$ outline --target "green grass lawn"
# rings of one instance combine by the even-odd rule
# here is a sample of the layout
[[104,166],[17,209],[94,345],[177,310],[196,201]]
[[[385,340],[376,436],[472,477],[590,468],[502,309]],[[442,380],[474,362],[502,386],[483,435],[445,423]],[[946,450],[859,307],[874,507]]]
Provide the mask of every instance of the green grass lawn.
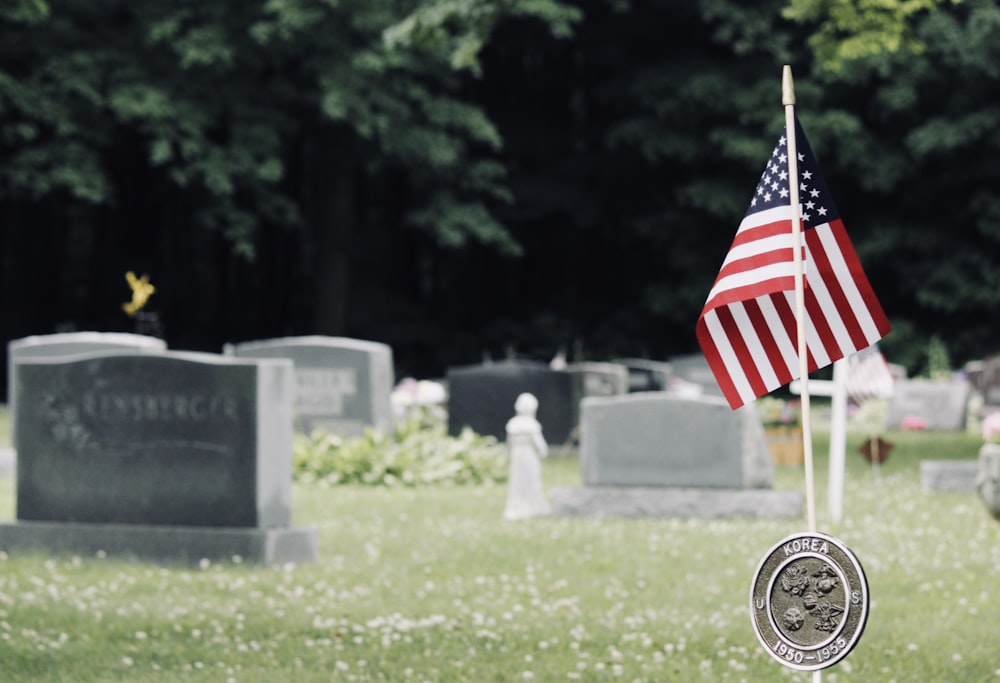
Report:
[[[697,521],[670,519],[612,520],[546,518],[520,522],[502,521],[505,487],[398,489],[347,487],[322,489],[297,486],[294,522],[318,527],[320,559],[314,566],[262,568],[235,561],[196,567],[159,565],[100,557],[1,556],[0,563],[0,681],[230,681],[268,683],[279,681],[509,681],[811,681],[811,674],[789,671],[770,658],[757,643],[748,612],[750,580],[762,555],[786,535],[806,529],[804,519]],[[969,435],[894,432],[885,436],[897,446],[877,475],[855,452],[862,435],[850,435],[843,524],[830,526],[826,512],[826,440],[821,434],[815,439],[818,530],[837,536],[852,548],[866,569],[872,600],[867,629],[853,653],[823,674],[823,681],[1000,681],[1000,651],[993,640],[1000,631],[1000,532],[975,495],[923,492],[918,482],[921,459],[974,458],[980,443]],[[580,479],[577,461],[562,457],[544,463],[547,485],[575,485]],[[14,518],[14,482],[0,480],[0,519]],[[777,471],[776,487],[802,490],[803,470],[793,467]]]

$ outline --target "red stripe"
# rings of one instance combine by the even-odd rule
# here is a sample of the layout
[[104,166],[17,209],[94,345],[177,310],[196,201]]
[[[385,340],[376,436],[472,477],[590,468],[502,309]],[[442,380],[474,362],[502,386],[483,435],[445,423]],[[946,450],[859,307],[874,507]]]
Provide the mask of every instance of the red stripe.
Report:
[[[829,222],[833,235],[869,312],[872,317],[881,338],[891,330],[891,325],[874,292],[865,274],[859,259],[850,241],[843,223],[840,219]],[[872,342],[866,341],[864,346],[868,346]]]
[[[779,316],[783,323],[787,337],[792,346],[796,351],[796,357],[798,353],[797,323],[795,310],[782,293],[771,297]],[[810,367],[816,366],[816,362],[807,346],[807,361]],[[793,378],[798,376],[798,368],[794,369]]]
[[724,307],[717,309],[720,322],[733,349],[734,353],[752,391],[755,396],[760,396],[767,392],[767,388],[758,371],[752,355],[744,340],[741,332],[729,308]]
[[731,248],[749,243],[757,240],[780,235],[790,235],[792,231],[791,222],[790,218],[786,218],[752,227],[744,227],[742,223],[738,229],[733,241]]
[[775,373],[780,386],[786,384],[792,379],[788,374],[784,359],[777,344],[773,333],[756,299],[747,301],[743,304],[757,334],[758,339],[768,358],[769,364]]
[[786,276],[753,282],[747,285],[723,290],[706,303],[705,310],[709,310],[749,299],[794,289],[794,276]]
[[827,312],[820,304],[808,286],[808,278],[807,276],[805,291],[805,308],[808,319],[812,324],[818,337],[826,352],[831,362],[843,356],[838,344],[827,319]]
[[698,321],[696,328],[696,334],[703,353],[724,396],[733,410],[743,406],[743,401],[730,377],[729,369],[724,362],[718,350],[702,316]]
[[786,248],[775,249],[732,261],[724,265],[719,274],[718,279],[731,275],[736,274],[779,263],[791,264],[794,259],[794,250],[791,246]]
[[[810,230],[807,234],[806,239],[810,251],[811,265],[815,264],[816,276],[821,277],[836,308],[836,313],[842,321],[850,339],[854,351],[867,347],[868,342],[858,321],[856,314],[844,292],[843,285],[832,265],[815,230]],[[848,257],[842,247],[838,245],[844,257]],[[857,277],[852,270],[851,277]],[[828,317],[834,312],[827,312]],[[849,241],[846,246],[850,248]],[[858,261],[855,255],[854,260]]]

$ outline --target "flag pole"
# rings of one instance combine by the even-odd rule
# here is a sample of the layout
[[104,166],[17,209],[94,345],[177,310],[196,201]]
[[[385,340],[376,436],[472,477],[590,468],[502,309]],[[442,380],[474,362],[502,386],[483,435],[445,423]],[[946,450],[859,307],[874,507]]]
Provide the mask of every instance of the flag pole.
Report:
[[810,396],[808,386],[808,362],[806,336],[804,292],[804,270],[802,248],[802,233],[799,198],[799,184],[795,118],[794,112],[795,100],[794,85],[790,66],[784,64],[782,82],[782,101],[785,111],[786,147],[788,155],[788,164],[791,216],[794,251],[794,272],[798,350],[800,375],[802,426],[808,531],[816,533],[813,461],[810,410]]

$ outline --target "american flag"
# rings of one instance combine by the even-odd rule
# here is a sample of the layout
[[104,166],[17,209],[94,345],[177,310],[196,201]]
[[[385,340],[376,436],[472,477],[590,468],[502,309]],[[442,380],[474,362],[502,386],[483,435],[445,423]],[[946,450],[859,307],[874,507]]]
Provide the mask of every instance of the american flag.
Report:
[[[794,247],[785,131],[773,151],[697,323],[698,341],[729,404],[735,409],[799,377],[794,276]],[[795,121],[800,208],[805,246],[805,322],[809,373],[878,341],[892,329],[865,275],[800,125]]]
[[859,405],[873,398],[891,398],[894,390],[894,379],[885,358],[876,344],[849,357],[846,387],[848,396]]

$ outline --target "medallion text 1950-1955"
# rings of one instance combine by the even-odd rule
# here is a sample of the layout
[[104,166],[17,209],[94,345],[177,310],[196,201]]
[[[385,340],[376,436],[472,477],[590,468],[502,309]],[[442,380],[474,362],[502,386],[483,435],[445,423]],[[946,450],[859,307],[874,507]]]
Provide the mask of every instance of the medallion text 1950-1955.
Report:
[[751,617],[758,638],[765,649],[779,662],[794,669],[812,671],[829,667],[845,657],[857,643],[864,629],[869,609],[869,592],[863,569],[854,554],[839,540],[820,533],[800,533],[788,537],[773,547],[764,557],[755,572],[751,589]]

